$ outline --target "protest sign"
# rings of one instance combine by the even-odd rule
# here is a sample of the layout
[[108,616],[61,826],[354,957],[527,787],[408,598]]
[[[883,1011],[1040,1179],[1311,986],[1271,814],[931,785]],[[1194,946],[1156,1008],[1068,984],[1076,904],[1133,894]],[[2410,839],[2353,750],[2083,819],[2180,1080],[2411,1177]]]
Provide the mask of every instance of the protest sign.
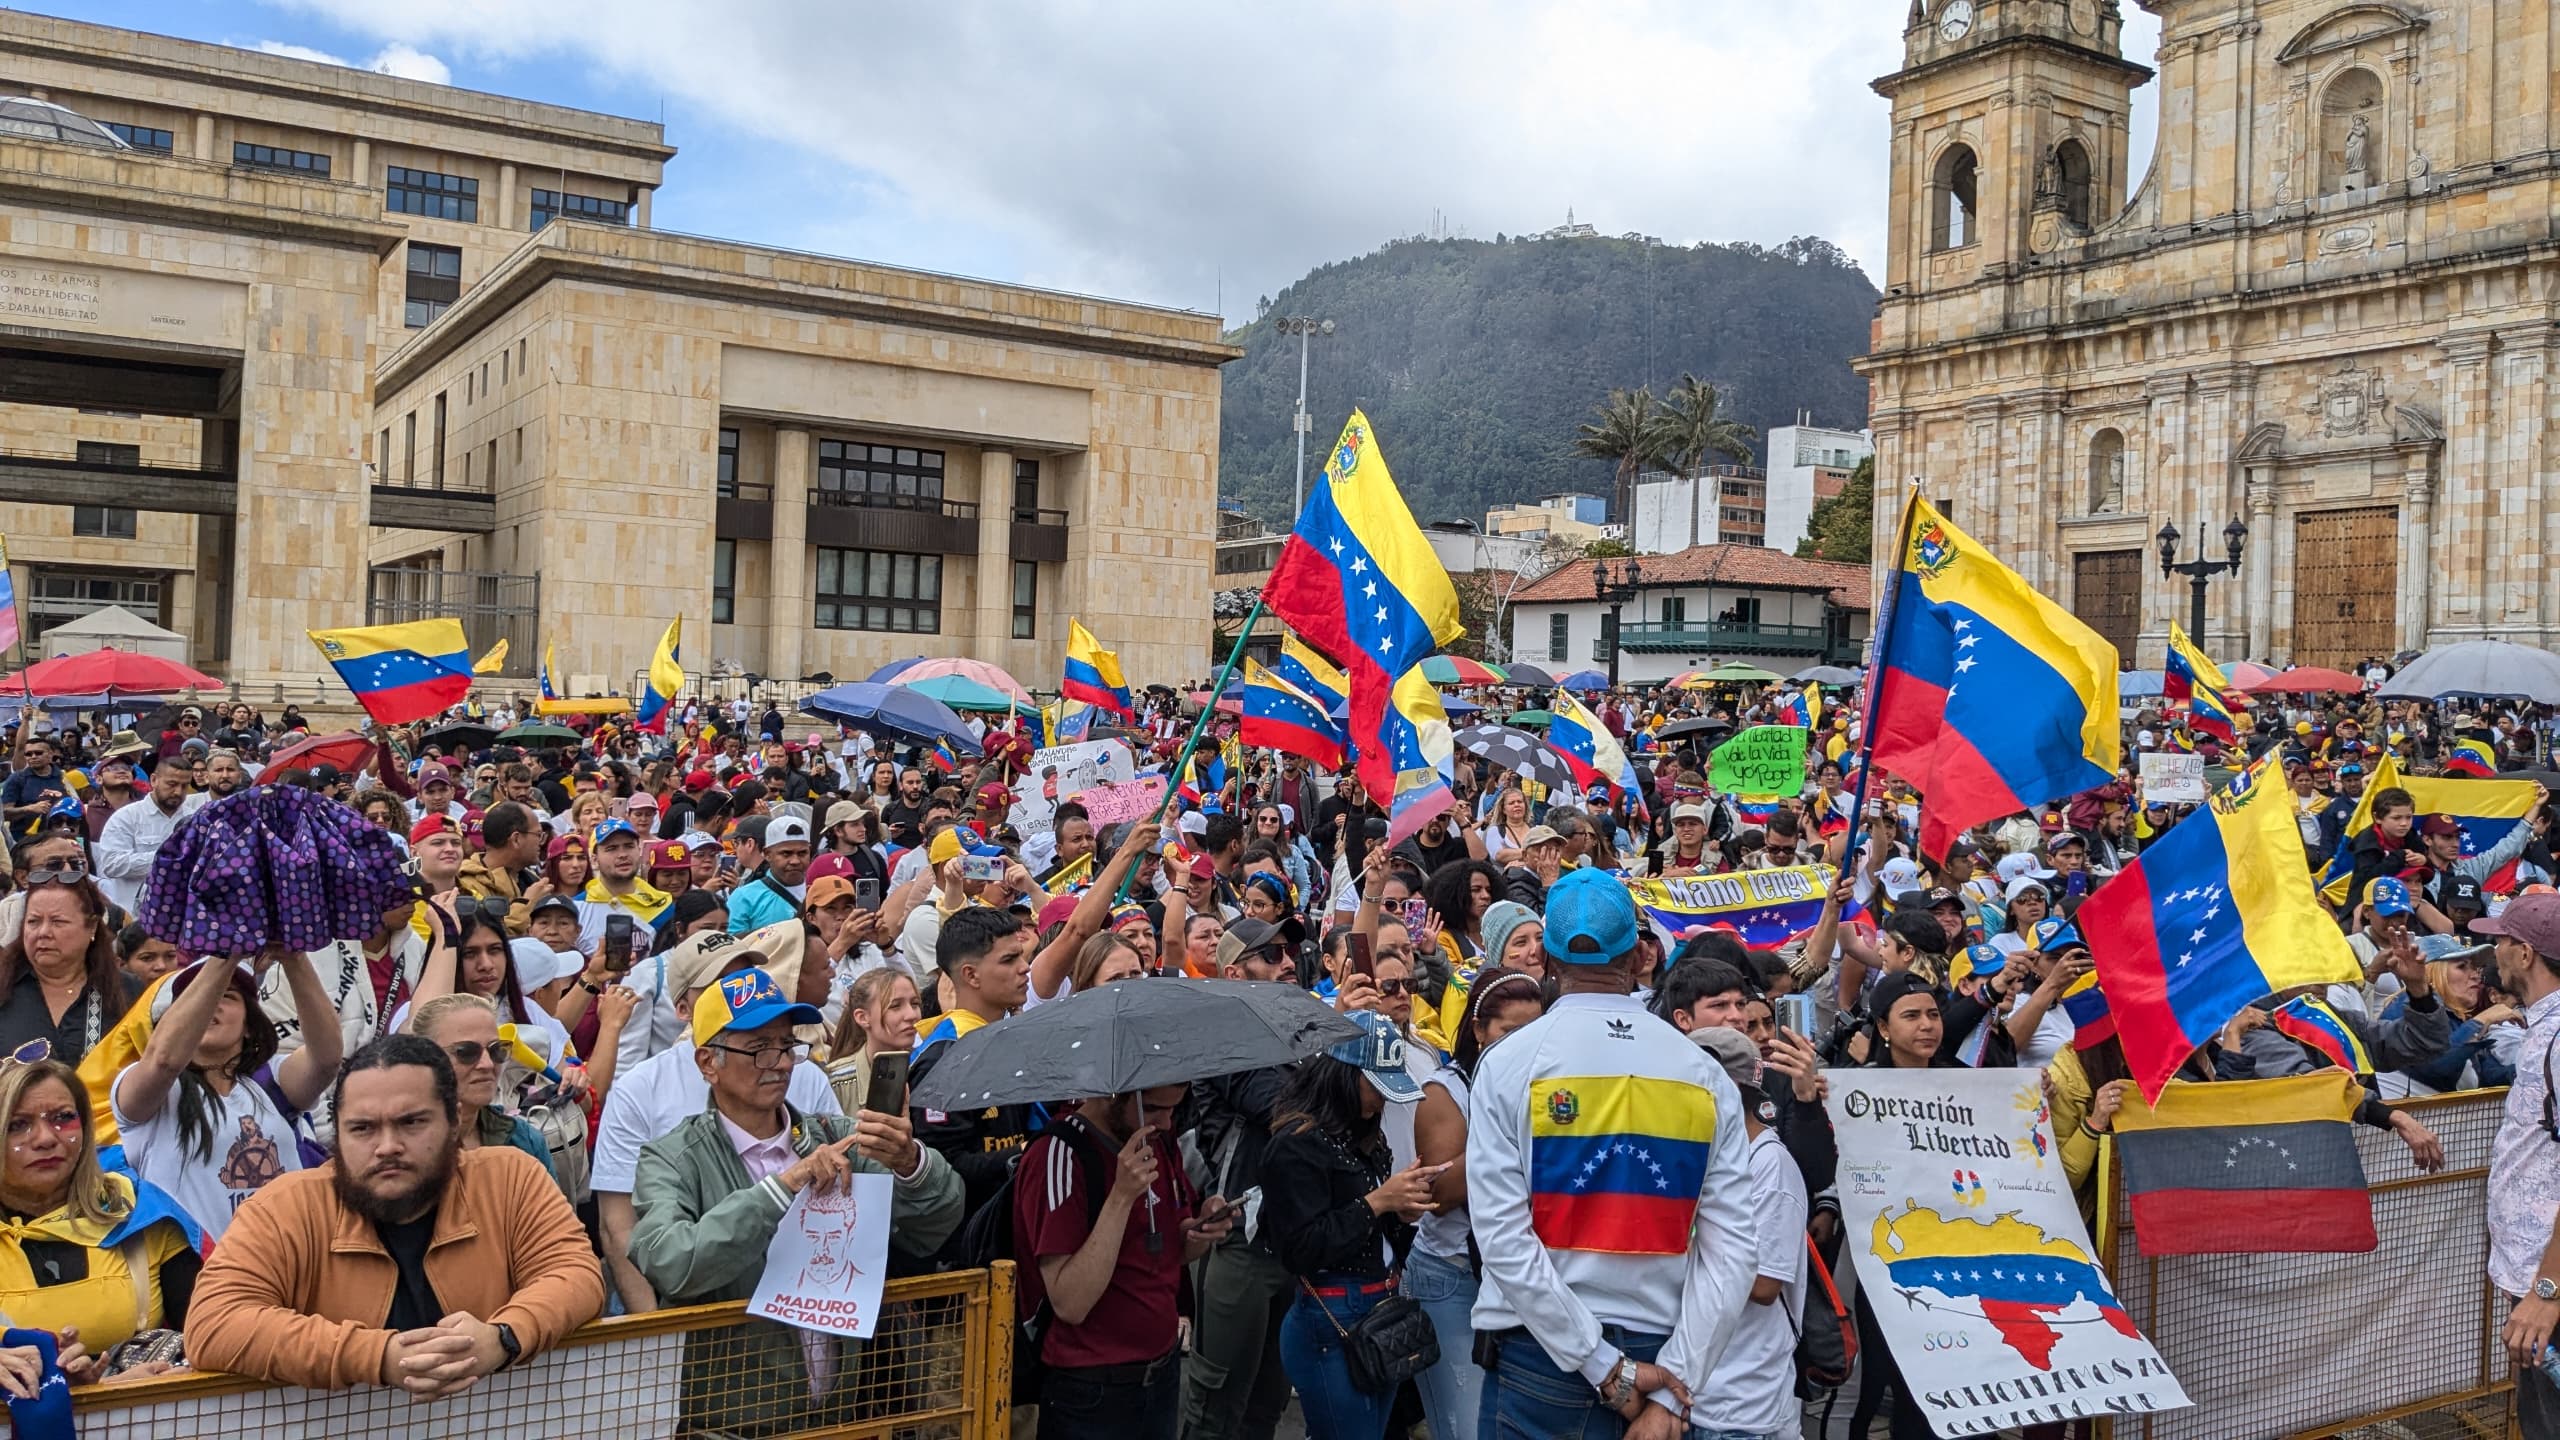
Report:
[[2064,1169],[2036,1069],[1828,1069],[1828,1107],[1839,1148],[1838,1195],[1860,1285],[1921,1411],[1939,1436],[1982,1435],[2076,1418],[2181,1408],[2191,1403],[2157,1351],[2137,1328],[2096,1259]]
[[1097,828],[1124,821],[1142,821],[1152,817],[1163,800],[1167,783],[1165,777],[1152,775],[1125,783],[1099,785],[1085,791],[1079,798],[1086,807],[1091,821]]
[[2139,772],[2142,795],[2146,802],[2202,803],[2206,793],[2203,756],[2199,754],[2154,752],[2141,755]]
[[1007,820],[1024,837],[1051,832],[1055,805],[1060,801],[1078,797],[1096,786],[1129,782],[1135,775],[1135,761],[1127,745],[1116,739],[1045,747],[1035,751],[1014,786],[1015,799]]
[[1723,794],[1758,796],[1794,795],[1802,791],[1806,778],[1805,763],[1809,734],[1806,728],[1786,726],[1758,726],[1742,731],[1715,748],[1710,754],[1710,785]]
[[[1776,948],[1813,930],[1836,873],[1832,866],[1814,865],[1733,873],[1629,880],[1629,888],[1642,917],[1660,932],[1671,950],[1691,936],[1709,929],[1731,929],[1749,948]],[[1843,912],[1843,921],[1859,919],[1863,912],[1853,901]]]
[[805,1329],[869,1339],[876,1325],[885,1281],[893,1198],[892,1177],[878,1173],[855,1173],[845,1185],[802,1188],[780,1219],[747,1312]]

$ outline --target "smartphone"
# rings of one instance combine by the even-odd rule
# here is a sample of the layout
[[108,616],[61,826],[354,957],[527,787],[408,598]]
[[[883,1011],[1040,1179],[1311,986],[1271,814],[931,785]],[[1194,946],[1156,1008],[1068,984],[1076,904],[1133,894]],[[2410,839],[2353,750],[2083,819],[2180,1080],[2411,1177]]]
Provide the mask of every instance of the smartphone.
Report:
[[1355,930],[1346,935],[1346,950],[1353,974],[1374,978],[1374,958],[1371,935]]
[[882,903],[881,883],[876,877],[863,877],[855,880],[855,896],[857,909],[867,912],[877,912]]
[[1006,872],[1006,862],[1003,856],[980,856],[970,855],[961,857],[961,876],[964,881],[975,883],[1002,881]]
[[1415,896],[1404,901],[1400,907],[1402,922],[1409,933],[1418,933],[1428,912],[1428,902],[1421,897]]
[[870,1064],[862,1106],[865,1111],[882,1114],[904,1114],[908,1108],[909,1057],[906,1053],[888,1052],[874,1056]]
[[607,969],[618,973],[627,971],[632,963],[634,919],[629,913],[616,912],[606,917],[603,938],[603,954]]
[[737,856],[731,852],[724,851],[719,862],[719,872],[724,875],[733,875],[737,872],[738,864]]
[[1808,1039],[1813,1035],[1817,1022],[1814,996],[1803,993],[1793,993],[1776,997],[1774,1001],[1775,1017],[1779,1026]]

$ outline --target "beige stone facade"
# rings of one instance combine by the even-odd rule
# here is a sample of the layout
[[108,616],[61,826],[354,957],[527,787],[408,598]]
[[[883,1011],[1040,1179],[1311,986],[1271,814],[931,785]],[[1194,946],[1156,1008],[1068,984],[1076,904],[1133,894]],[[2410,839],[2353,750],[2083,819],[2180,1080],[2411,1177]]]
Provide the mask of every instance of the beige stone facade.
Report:
[[[2187,623],[2189,583],[2160,576],[2154,534],[2174,522],[2181,559],[2225,553],[2220,531],[2235,517],[2249,526],[2241,577],[2212,581],[2204,641],[2219,657],[2340,663],[2464,637],[2560,643],[2560,588],[2543,582],[2560,530],[2560,484],[2548,446],[2560,253],[2554,242],[2554,69],[2560,14],[2550,0],[2141,0],[2161,17],[2159,144],[2147,175],[2127,194],[2129,96],[2152,72],[2121,59],[2117,0],[1919,0],[1909,8],[1905,69],[1876,83],[1893,102],[1890,255],[1868,374],[1881,492],[1915,481],[2040,587],[2155,666],[2169,620]],[[1896,505],[1881,503],[1879,557],[1887,555]]]

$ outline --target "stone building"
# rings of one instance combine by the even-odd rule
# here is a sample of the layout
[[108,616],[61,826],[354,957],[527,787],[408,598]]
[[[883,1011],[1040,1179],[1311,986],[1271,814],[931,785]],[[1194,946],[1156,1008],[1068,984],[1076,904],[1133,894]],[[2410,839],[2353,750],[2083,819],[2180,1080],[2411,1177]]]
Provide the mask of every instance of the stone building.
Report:
[[2155,535],[2174,523],[2180,560],[2224,554],[2223,529],[2236,517],[2248,526],[2241,578],[2213,581],[2204,641],[2220,657],[2338,663],[2464,637],[2560,642],[2560,587],[2543,583],[2560,525],[2560,489],[2547,448],[2560,250],[2554,247],[2554,74],[2560,19],[2551,0],[2140,0],[2161,17],[2159,139],[2147,176],[2127,188],[2130,97],[2155,71],[2122,58],[2118,0],[1912,0],[1903,69],[1875,83],[1892,104],[1889,257],[1871,355],[1880,558],[1891,552],[1895,491],[1916,481],[1970,531],[2142,662],[2157,665],[2168,621],[2187,622],[2188,581],[2160,575]]
[[1216,318],[652,231],[651,198],[673,153],[659,125],[282,57],[0,10],[0,98],[0,153],[0,522],[33,630],[114,602],[189,634],[198,665],[251,685],[311,683],[323,668],[303,629],[457,614],[479,649],[505,636],[517,675],[554,650],[562,670],[626,689],[669,617],[683,615],[689,667],[848,676],[913,653],[976,655],[1039,683],[1061,667],[1066,614],[1079,612],[1139,675],[1190,674],[1206,644],[1222,340]]

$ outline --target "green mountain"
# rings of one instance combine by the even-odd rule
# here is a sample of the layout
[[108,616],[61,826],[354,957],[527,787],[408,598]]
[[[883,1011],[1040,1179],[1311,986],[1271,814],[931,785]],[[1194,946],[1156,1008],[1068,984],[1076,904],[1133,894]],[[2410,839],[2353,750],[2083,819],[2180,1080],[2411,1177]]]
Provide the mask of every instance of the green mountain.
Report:
[[1290,419],[1297,392],[1299,343],[1272,322],[1287,314],[1332,318],[1338,329],[1311,342],[1309,476],[1353,406],[1367,410],[1396,478],[1420,522],[1481,518],[1486,508],[1564,490],[1610,493],[1610,466],[1571,455],[1572,438],[1611,388],[1651,384],[1659,394],[1685,370],[1725,390],[1724,412],[1764,432],[1809,410],[1815,424],[1854,429],[1864,424],[1869,393],[1847,362],[1865,352],[1878,291],[1839,249],[1810,237],[1777,246],[1701,244],[1688,248],[1586,235],[1573,238],[1410,239],[1316,270],[1269,301],[1259,320],[1229,335],[1248,351],[1224,370],[1220,498],[1284,527],[1290,520],[1295,451]]

